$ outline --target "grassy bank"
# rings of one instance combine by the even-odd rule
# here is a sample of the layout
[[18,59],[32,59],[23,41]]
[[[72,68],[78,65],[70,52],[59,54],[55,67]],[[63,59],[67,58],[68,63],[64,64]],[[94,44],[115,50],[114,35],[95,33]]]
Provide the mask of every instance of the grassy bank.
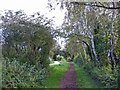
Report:
[[97,86],[96,84],[87,74],[83,69],[79,67],[74,63],[73,62],[75,70],[77,74],[77,80],[78,88],[99,88],[98,84]]
[[65,72],[67,71],[70,66],[69,62],[63,61],[62,61],[60,65],[56,65],[50,66],[51,70],[51,74],[50,75],[47,79],[47,80],[43,82],[42,88],[58,88],[60,81]]

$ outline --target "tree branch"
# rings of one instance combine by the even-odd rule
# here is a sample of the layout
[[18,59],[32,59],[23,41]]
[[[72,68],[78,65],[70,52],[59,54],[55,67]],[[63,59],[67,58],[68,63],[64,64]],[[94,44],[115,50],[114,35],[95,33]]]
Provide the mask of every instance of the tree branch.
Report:
[[101,5],[95,4],[90,4],[84,3],[74,2],[74,4],[78,4],[79,6],[79,4],[89,6],[99,7],[107,9],[120,9],[120,7],[114,7],[116,6],[110,7],[108,7],[104,5],[100,2],[97,2]]
[[84,3],[84,5],[88,6],[92,6],[99,7],[107,9],[120,9],[120,7],[107,7],[103,5],[92,5]]

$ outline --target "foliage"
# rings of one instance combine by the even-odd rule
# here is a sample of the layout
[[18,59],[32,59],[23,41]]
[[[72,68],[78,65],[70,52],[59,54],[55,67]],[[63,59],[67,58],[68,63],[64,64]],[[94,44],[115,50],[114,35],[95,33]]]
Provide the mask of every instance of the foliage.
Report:
[[3,47],[2,54],[4,55],[5,59],[6,57],[12,59],[10,58],[15,58],[20,61],[23,62],[27,62],[33,65],[36,65],[34,64],[39,63],[43,65],[43,67],[47,67],[49,63],[48,64],[48,59],[49,53],[51,49],[53,46],[53,40],[54,42],[51,32],[50,34],[51,27],[49,26],[50,20],[45,19],[44,17],[39,15],[39,14],[29,17],[23,12],[21,11],[15,12],[9,11],[4,13],[6,14],[2,16],[2,25],[1,29],[3,30],[3,39],[4,39],[3,43]]
[[48,70],[46,68],[36,67],[35,65],[31,65],[28,63],[24,63],[20,64],[20,62],[15,59],[12,61],[11,62],[8,58],[7,60],[4,60],[2,66],[2,87],[5,88],[40,88],[42,83],[48,76]]
[[[64,6],[62,1],[61,4],[62,9],[65,6],[67,10],[64,22],[62,28],[64,30],[57,31],[53,31],[54,35],[50,34],[51,28],[50,20],[46,20],[42,15],[41,17],[39,13],[37,13],[38,16],[33,15],[29,18],[27,15],[20,11],[14,13],[11,11],[5,12],[5,15],[2,16],[1,19],[3,23],[1,28],[3,31],[3,40],[4,38],[3,47],[3,52],[2,52],[5,58],[9,58],[11,63],[15,61],[16,62],[20,61],[20,63],[24,61],[22,65],[27,64],[24,62],[26,62],[30,63],[30,65],[35,65],[38,67],[40,66],[41,69],[47,68],[48,64],[50,63],[48,59],[49,53],[50,51],[50,56],[55,60],[59,59],[58,60],[62,59],[62,57],[57,57],[55,56],[59,55],[63,56],[66,60],[69,57],[78,65],[83,67],[83,71],[84,70],[90,74],[92,78],[97,80],[101,82],[104,86],[105,87],[111,87],[115,88],[119,86],[120,88],[120,80],[117,84],[117,79],[119,75],[120,67],[120,47],[119,49],[120,43],[120,11],[119,7],[120,3],[118,2],[103,2],[105,3],[99,2],[84,2],[86,3],[80,2],[71,2],[67,1]],[[60,47],[55,48],[55,45],[53,50],[52,48],[54,43],[55,43],[53,39],[54,36],[63,36],[66,40],[66,50],[62,51],[60,51]],[[77,72],[81,75],[78,68],[77,66]],[[82,83],[81,79],[79,79],[78,83]],[[50,6],[53,10],[53,6],[49,3]],[[57,1],[56,5],[60,4]],[[86,80],[87,80],[86,77],[82,77]],[[82,76],[77,76],[80,78]],[[58,81],[57,79],[57,85],[58,83],[59,79]],[[15,58],[15,60],[12,59]],[[53,75],[54,77],[54,72]]]
[[55,61],[50,61],[50,64],[53,64],[54,62]]
[[87,75],[87,74],[83,69],[83,68],[78,66],[74,63],[73,62],[75,70],[77,75],[77,79],[75,80],[77,80],[78,88],[100,88],[99,84],[98,86],[97,83],[95,83],[95,81],[91,79],[89,75]]
[[[81,2],[74,2],[76,1],[71,2],[67,1],[69,2],[65,3],[65,6],[67,10],[65,18],[63,25],[64,31],[67,36],[66,47],[66,51],[68,51],[72,56],[73,54],[76,63],[80,66],[82,65],[85,70],[93,77],[98,79],[99,80],[103,83],[105,87],[115,87],[115,89],[118,85],[117,80],[118,70],[117,68],[119,67],[120,57],[119,39],[118,39],[120,35],[119,34],[120,29],[119,31],[120,24],[117,22],[120,22],[120,15],[119,17],[120,11],[116,9],[105,9],[105,7],[101,8],[92,6],[93,3],[89,2],[85,2],[84,4]],[[95,2],[96,4],[105,5],[113,6],[113,8],[117,7],[118,6],[116,2],[109,3]]]
[[65,61],[65,58],[63,56],[57,55],[56,61]]
[[76,56],[73,61],[80,66],[80,65],[84,65],[83,64],[82,58],[81,58],[78,56]]
[[86,64],[82,65],[79,65],[79,63],[74,62],[81,67],[79,68],[83,68],[84,71],[88,73],[88,75],[89,75],[96,81],[100,83],[101,81],[101,86],[104,88],[111,88],[109,87],[113,88],[117,88],[118,83],[117,82],[117,75],[119,74],[115,73],[117,74],[112,74],[111,65],[107,66],[108,67],[104,66],[98,67],[96,66],[95,68],[94,63],[90,62]]
[[66,58],[71,56],[69,52],[62,50],[56,50],[54,54],[53,59],[56,60],[58,59],[57,56],[63,56],[60,58],[68,59]]

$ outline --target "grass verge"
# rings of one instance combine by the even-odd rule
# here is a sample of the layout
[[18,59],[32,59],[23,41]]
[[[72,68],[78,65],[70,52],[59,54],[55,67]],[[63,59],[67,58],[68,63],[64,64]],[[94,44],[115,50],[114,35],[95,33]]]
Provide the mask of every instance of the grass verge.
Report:
[[58,88],[58,87],[60,83],[60,81],[65,72],[67,71],[70,66],[69,62],[63,61],[62,60],[60,65],[54,65],[50,66],[51,70],[51,74],[50,75],[42,84],[42,88]]
[[77,76],[77,80],[78,88],[98,88],[100,87],[95,84],[95,83],[87,74],[82,68],[78,66],[74,63],[73,62],[74,66]]

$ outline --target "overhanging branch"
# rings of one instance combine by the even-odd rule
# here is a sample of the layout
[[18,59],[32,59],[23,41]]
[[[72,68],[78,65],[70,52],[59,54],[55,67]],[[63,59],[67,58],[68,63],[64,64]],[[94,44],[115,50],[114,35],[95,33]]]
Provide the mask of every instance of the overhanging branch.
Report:
[[84,5],[88,6],[92,6],[99,7],[107,9],[120,9],[120,7],[108,7],[101,5],[96,5],[84,4]]
[[120,7],[114,7],[116,6],[110,7],[108,7],[104,5],[100,2],[97,2],[101,5],[95,4],[91,4],[85,3],[73,2],[74,4],[81,5],[79,4],[89,6],[94,7],[92,6],[97,7],[99,7],[107,9],[120,9]]

